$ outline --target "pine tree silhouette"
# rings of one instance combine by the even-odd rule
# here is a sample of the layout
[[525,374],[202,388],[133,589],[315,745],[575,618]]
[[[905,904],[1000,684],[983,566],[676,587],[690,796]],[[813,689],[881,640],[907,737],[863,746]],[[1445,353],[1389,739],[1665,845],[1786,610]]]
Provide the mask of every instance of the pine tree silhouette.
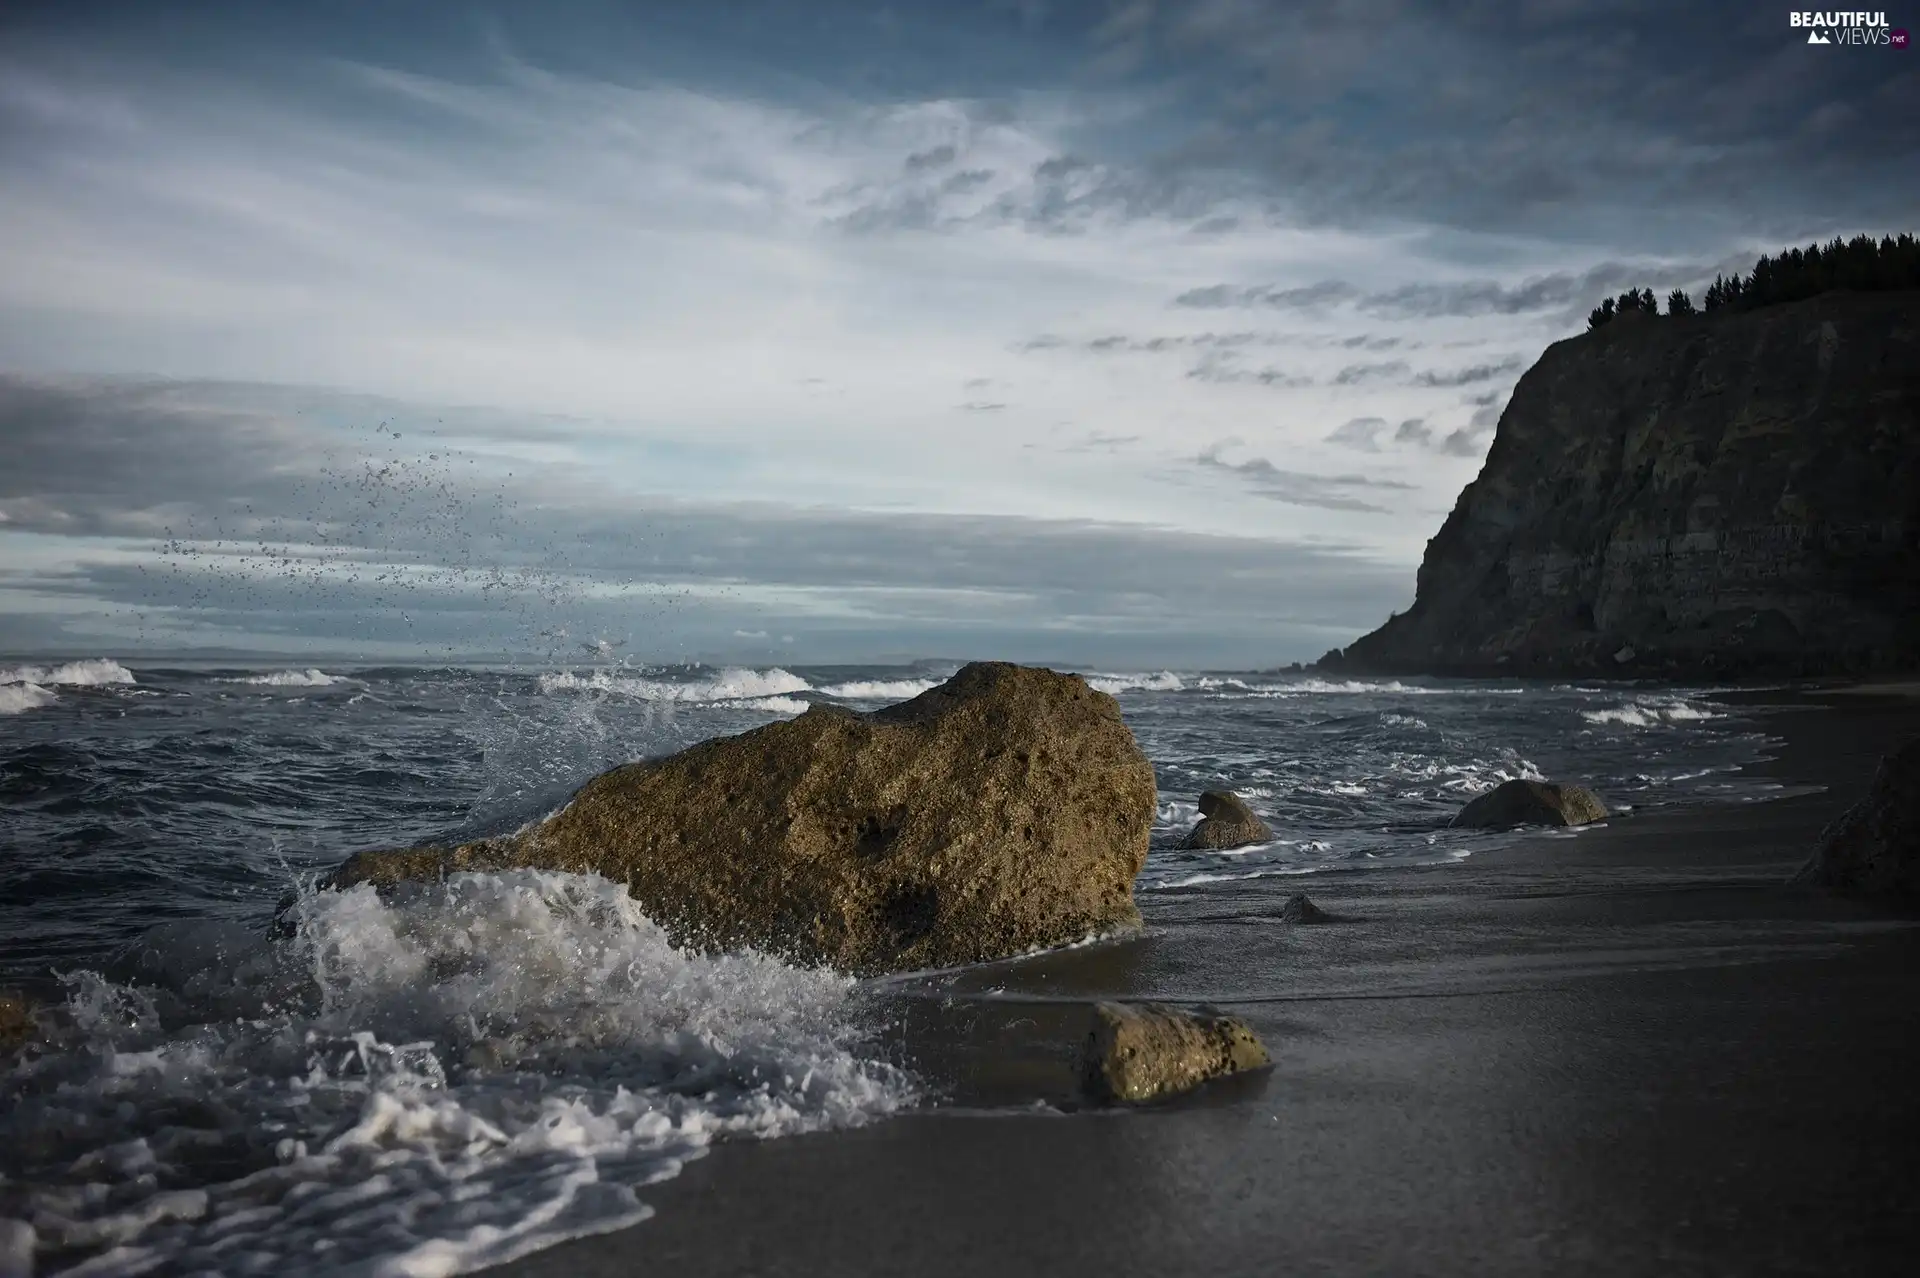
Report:
[[[1910,233],[1876,238],[1866,235],[1786,249],[1775,255],[1760,255],[1747,275],[1717,276],[1705,291],[1699,313],[1684,289],[1669,294],[1666,315],[1747,311],[1805,299],[1836,290],[1871,292],[1920,289],[1920,240]],[[1589,329],[1597,328],[1619,314],[1630,312],[1660,313],[1651,289],[1630,289],[1590,313]]]

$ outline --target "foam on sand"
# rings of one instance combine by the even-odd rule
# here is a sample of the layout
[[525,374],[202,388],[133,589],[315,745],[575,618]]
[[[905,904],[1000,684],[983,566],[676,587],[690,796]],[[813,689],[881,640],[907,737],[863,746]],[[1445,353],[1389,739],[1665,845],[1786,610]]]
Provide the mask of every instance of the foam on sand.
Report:
[[69,977],[72,1050],[22,1058],[0,1084],[20,1101],[0,1116],[0,1173],[25,1192],[12,1200],[20,1222],[0,1222],[0,1241],[30,1240],[42,1255],[88,1250],[98,1272],[246,1271],[442,1275],[474,1271],[572,1238],[627,1227],[650,1214],[635,1189],[672,1176],[720,1135],[767,1137],[863,1122],[914,1103],[912,1081],[891,1066],[861,1056],[855,982],[749,953],[703,956],[676,950],[619,885],[591,876],[519,871],[411,885],[383,899],[367,885],[298,901],[299,941],[183,962],[166,997],[198,1011],[160,1017],[153,995],[87,974]]

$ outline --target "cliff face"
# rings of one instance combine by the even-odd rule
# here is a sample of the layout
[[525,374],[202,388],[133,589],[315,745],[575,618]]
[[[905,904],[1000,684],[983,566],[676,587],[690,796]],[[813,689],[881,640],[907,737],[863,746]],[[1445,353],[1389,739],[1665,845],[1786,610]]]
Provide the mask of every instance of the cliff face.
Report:
[[1327,660],[1330,665],[1383,672],[1698,675],[1853,673],[1920,668],[1920,293],[1833,294],[1744,314],[1624,319],[1550,347],[1517,385],[1480,473],[1425,550],[1414,607]]

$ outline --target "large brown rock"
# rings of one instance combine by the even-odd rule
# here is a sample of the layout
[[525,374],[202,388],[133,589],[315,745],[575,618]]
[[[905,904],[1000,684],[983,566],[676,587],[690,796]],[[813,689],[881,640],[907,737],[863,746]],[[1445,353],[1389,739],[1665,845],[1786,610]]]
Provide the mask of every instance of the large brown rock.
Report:
[[1460,828],[1502,829],[1525,825],[1576,826],[1607,818],[1608,813],[1601,801],[1590,791],[1575,785],[1563,785],[1526,780],[1511,780],[1472,800],[1453,819],[1450,825]]
[[1124,1004],[1105,1002],[1095,1005],[1095,1022],[1083,1052],[1083,1083],[1089,1095],[1098,1101],[1126,1103],[1149,1102],[1187,1091],[1211,1079],[1269,1065],[1269,1054],[1250,1028],[1241,1020],[1209,1011],[1192,1011],[1161,1004]]
[[1130,888],[1144,862],[1155,806],[1155,776],[1112,699],[1075,676],[999,663],[976,663],[911,701],[867,714],[818,705],[795,719],[612,770],[587,783],[559,813],[512,836],[447,848],[426,847],[356,854],[334,874],[331,885],[384,884],[454,871],[525,867],[598,874],[619,882],[679,942],[710,948],[753,947],[793,961],[864,973],[946,966],[1001,958],[1139,923]]
[[1269,841],[1274,837],[1271,829],[1236,794],[1226,790],[1208,790],[1199,796],[1198,805],[1203,817],[1190,832],[1183,846],[1188,849],[1230,849]]
[[1920,902],[1920,737],[1884,757],[1867,796],[1822,832],[1820,847],[1798,874],[1795,881],[1911,903]]

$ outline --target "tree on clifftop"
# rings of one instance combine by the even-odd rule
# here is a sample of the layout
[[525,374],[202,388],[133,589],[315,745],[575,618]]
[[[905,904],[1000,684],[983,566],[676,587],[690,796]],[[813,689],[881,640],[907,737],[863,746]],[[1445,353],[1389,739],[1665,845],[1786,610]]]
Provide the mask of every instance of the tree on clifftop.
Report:
[[[1761,255],[1747,275],[1717,276],[1705,291],[1702,309],[1705,313],[1738,312],[1805,299],[1836,290],[1872,292],[1920,289],[1920,239],[1909,233],[1877,239],[1866,235],[1784,250],[1776,255]],[[1630,289],[1589,313],[1590,331],[1625,313],[1659,314],[1651,289]],[[1678,288],[1669,294],[1666,315],[1698,314],[1688,293]]]

